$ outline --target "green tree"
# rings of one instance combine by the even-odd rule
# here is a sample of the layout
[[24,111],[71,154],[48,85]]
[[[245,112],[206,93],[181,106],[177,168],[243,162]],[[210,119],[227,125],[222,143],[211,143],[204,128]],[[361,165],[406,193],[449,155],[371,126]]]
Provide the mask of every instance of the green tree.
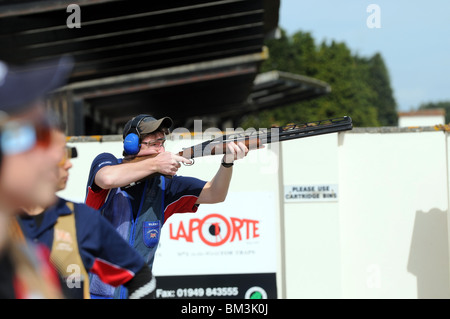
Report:
[[353,55],[345,43],[340,43],[333,41],[327,45],[326,41],[317,46],[313,37],[307,32],[297,32],[291,38],[282,30],[280,38],[267,41],[270,57],[262,64],[261,72],[276,70],[305,75],[327,82],[331,87],[331,93],[322,97],[303,101],[263,111],[244,117],[241,126],[246,127],[268,127],[273,124],[280,125],[290,122],[305,122],[347,115],[352,117],[355,126],[368,126],[393,125],[396,118],[392,120],[393,112],[396,117],[395,102],[392,96],[387,70],[379,53],[370,59],[359,58]]
[[366,82],[375,93],[375,95],[371,102],[378,109],[378,120],[382,126],[396,126],[398,122],[397,107],[396,102],[393,96],[393,91],[391,87],[388,71],[380,53],[376,53],[374,56],[368,59],[364,58],[356,58],[361,65],[361,67],[364,71],[362,75]]
[[328,45],[323,41],[318,52],[318,58],[320,67],[315,77],[328,83],[332,89],[331,93],[317,100],[318,105],[317,114],[322,117],[333,117],[347,115],[351,116],[356,126],[378,126],[377,109],[370,103],[374,97],[374,93],[365,81],[360,80],[362,71],[359,65],[352,55],[348,47],[343,43],[338,43],[333,41]]
[[266,44],[269,48],[269,59],[264,62],[261,68],[261,72],[276,70],[291,72],[295,71],[297,73],[309,76],[315,76],[317,73],[317,47],[314,39],[309,32],[297,32],[292,37],[288,37],[285,31],[281,29],[281,37],[278,39],[271,39],[266,42]]

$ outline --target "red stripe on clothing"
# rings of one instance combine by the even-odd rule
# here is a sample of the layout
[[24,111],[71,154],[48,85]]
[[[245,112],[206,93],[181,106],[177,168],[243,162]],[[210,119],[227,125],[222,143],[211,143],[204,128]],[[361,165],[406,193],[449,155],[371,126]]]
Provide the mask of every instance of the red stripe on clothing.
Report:
[[26,285],[16,276],[14,276],[13,279],[13,287],[16,300],[17,299],[26,299],[27,293]]
[[198,206],[195,205],[196,202],[198,198],[198,196],[190,195],[181,196],[178,200],[173,202],[167,206],[164,212],[164,222],[172,215],[176,213],[194,213],[198,210]]
[[95,209],[100,209],[105,202],[106,199],[109,191],[109,189],[103,189],[98,192],[94,192],[91,188],[92,187],[88,187],[88,194],[86,198],[86,204],[91,207]]
[[136,275],[132,271],[125,269],[107,262],[107,261],[97,258],[94,262],[92,269],[91,267],[91,272],[97,274],[103,282],[116,287],[124,284],[133,278]]

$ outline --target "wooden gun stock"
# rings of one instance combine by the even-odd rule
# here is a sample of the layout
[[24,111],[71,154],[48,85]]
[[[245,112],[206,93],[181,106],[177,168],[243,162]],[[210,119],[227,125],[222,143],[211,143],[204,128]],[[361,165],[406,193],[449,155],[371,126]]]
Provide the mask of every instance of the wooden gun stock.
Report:
[[157,154],[150,154],[152,155],[138,156],[128,156],[124,158],[123,159],[122,163],[132,163],[139,162],[141,161],[149,158],[153,158],[157,156]]
[[201,144],[186,148],[179,152],[177,155],[182,156],[188,159],[192,159],[198,157],[206,156],[211,155],[219,155],[227,153],[227,144],[232,142],[236,143],[240,142],[244,143],[248,150],[253,150],[258,149],[263,147],[263,144],[260,138],[254,137],[244,137],[246,138],[227,141],[215,141],[211,142],[204,147],[197,147]]

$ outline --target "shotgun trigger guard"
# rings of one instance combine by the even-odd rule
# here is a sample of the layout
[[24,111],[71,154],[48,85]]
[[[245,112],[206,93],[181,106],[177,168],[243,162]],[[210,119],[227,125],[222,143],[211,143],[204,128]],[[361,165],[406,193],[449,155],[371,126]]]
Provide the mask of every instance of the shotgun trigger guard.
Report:
[[191,163],[187,163],[187,164],[183,162],[183,165],[188,166],[192,166],[195,162],[196,161],[192,158],[190,159],[191,161]]

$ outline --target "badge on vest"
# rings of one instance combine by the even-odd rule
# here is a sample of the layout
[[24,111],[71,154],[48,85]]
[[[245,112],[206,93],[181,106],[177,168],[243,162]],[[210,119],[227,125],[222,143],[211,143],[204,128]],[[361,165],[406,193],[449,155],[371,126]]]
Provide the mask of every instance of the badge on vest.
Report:
[[160,221],[144,221],[143,224],[143,238],[144,242],[147,247],[152,248],[156,246],[158,244],[160,235],[160,231],[161,227],[160,225]]

